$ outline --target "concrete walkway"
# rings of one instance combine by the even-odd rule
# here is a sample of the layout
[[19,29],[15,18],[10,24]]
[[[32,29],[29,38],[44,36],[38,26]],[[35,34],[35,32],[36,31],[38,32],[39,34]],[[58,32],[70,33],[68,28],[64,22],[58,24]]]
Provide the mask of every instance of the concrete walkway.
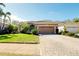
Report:
[[64,55],[69,56],[79,56],[79,39],[66,36],[58,35],[40,35],[39,39],[40,37],[40,55],[45,56],[60,56],[58,55],[62,56],[66,56]]
[[11,43],[13,44],[9,43],[0,43],[0,54],[4,53],[5,54],[14,54],[27,55],[37,55],[35,56],[40,55],[39,44],[15,44]]

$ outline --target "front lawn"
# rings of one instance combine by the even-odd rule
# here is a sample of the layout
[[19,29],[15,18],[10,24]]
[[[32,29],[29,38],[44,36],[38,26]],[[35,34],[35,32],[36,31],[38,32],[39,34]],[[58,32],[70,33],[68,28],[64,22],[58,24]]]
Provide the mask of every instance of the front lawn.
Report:
[[39,41],[38,36],[37,35],[29,34],[3,34],[5,35],[0,35],[0,42],[3,43],[38,43]]

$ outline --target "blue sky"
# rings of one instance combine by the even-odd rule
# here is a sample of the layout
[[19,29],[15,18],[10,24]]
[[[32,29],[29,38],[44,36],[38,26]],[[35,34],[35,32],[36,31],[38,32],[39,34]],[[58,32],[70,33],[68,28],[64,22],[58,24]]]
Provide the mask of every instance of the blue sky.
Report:
[[20,17],[20,19],[29,21],[32,20],[32,21],[35,20],[47,20],[58,21],[56,20],[61,21],[63,21],[67,19],[73,19],[75,17],[79,17],[79,4],[76,3],[72,4],[74,3],[69,4],[65,3],[61,4],[62,3],[58,4],[60,3],[42,3],[44,4],[40,3],[42,4],[39,3],[35,4],[31,3],[33,4],[25,3],[10,3],[6,4],[6,9],[5,7],[6,10],[11,12],[13,16],[14,15],[16,19],[17,16],[18,20]]

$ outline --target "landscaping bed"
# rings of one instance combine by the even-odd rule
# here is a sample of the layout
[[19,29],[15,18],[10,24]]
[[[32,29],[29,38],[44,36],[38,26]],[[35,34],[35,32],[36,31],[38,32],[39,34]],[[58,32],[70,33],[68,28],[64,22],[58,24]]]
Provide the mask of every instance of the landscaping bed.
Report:
[[79,34],[77,33],[70,32],[66,31],[63,31],[58,34],[69,36],[77,38],[79,38]]
[[37,35],[29,34],[2,34],[4,35],[0,35],[0,43],[26,43],[35,44],[39,43],[39,40]]

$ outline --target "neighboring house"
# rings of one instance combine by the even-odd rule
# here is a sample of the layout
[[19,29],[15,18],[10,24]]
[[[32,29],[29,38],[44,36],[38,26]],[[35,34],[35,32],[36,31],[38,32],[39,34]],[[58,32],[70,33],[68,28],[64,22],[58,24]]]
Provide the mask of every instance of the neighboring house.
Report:
[[30,24],[34,24],[38,31],[38,33],[43,34],[50,34],[57,33],[58,28],[58,24],[52,22],[46,21],[36,21],[34,22],[29,22]]
[[66,23],[58,26],[59,32],[64,31],[64,28],[66,28],[66,31],[73,32],[74,33],[79,32],[79,23]]

